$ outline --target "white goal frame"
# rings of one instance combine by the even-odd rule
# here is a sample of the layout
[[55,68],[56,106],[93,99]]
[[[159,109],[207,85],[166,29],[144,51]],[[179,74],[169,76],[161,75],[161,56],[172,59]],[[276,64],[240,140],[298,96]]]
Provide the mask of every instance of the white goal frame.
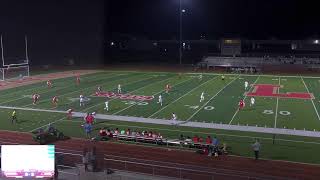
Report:
[[1,80],[5,80],[5,69],[11,68],[12,69],[14,68],[27,67],[27,75],[23,77],[29,77],[30,75],[29,59],[28,52],[28,39],[26,35],[25,36],[24,40],[25,42],[25,61],[27,62],[22,63],[6,64],[4,50],[4,48],[3,37],[1,33],[0,37],[1,55],[2,65],[2,69],[1,67],[0,73],[2,73],[2,79],[0,79]]

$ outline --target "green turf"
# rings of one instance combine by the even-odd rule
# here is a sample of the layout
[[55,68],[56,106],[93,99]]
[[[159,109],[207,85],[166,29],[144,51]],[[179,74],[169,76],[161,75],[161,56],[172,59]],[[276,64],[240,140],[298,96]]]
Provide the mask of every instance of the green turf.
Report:
[[[177,115],[179,120],[183,120],[203,122],[212,122],[228,124],[267,127],[287,128],[292,129],[320,130],[320,121],[317,113],[320,109],[319,94],[320,85],[319,78],[303,77],[266,76],[226,75],[225,81],[221,80],[221,75],[213,74],[204,74],[200,81],[198,74],[185,74],[179,77],[176,73],[106,71],[82,76],[80,86],[75,84],[74,77],[53,80],[53,89],[47,89],[45,82],[25,86],[7,90],[0,91],[0,106],[24,107],[42,109],[52,109],[51,99],[54,95],[59,97],[59,104],[57,110],[66,110],[70,108],[80,112],[96,112],[100,114],[117,115],[140,117],[148,117],[160,119],[169,119],[174,111]],[[196,134],[203,136],[215,135],[232,147],[232,154],[247,156],[251,155],[250,144],[256,136],[263,140],[262,156],[267,158],[316,163],[320,163],[320,156],[311,156],[318,153],[320,146],[320,140],[316,138],[310,138],[280,135],[276,135],[276,143],[272,144],[272,135],[266,134],[184,127],[174,127],[166,125],[162,125],[109,121],[97,123],[95,129],[103,126],[138,129],[151,129],[162,133],[165,137],[176,138],[181,134],[192,136]],[[78,137],[85,137],[81,124],[81,118],[66,121],[65,113],[54,113],[18,110],[18,123],[12,125],[10,119],[11,110],[0,109],[1,129],[28,132],[46,125],[51,122],[56,122],[56,126],[68,135]],[[244,91],[244,81],[249,83],[282,85],[278,93],[297,92],[308,92],[313,93],[315,99],[311,100],[279,98],[271,97],[255,97],[256,103],[253,107],[249,107],[250,97],[246,97],[246,92],[253,90]],[[154,96],[154,100],[148,101],[117,99],[109,99],[110,112],[103,109],[106,98],[93,96],[98,86],[102,86],[103,90],[116,92],[118,83],[122,85],[123,94]],[[78,98],[81,93],[90,99],[84,107],[80,107]],[[34,93],[39,93],[41,97],[38,105],[33,105],[30,95]],[[245,98],[246,106],[243,110],[238,111],[238,103],[240,98]],[[164,90],[165,84],[171,84],[172,90],[167,94]],[[160,93],[163,97],[163,106],[157,103]],[[200,102],[200,96],[202,92],[206,93],[204,101]]]

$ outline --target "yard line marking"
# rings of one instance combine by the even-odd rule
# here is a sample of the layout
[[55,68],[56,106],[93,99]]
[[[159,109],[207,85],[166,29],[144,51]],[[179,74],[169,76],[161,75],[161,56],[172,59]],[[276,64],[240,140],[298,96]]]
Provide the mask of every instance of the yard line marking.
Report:
[[[44,91],[39,92],[40,95],[46,93],[51,92],[52,90],[52,92],[60,90],[69,88],[70,87],[74,86],[75,85],[71,85],[67,86],[63,86],[59,88],[55,89],[52,88],[44,90]],[[3,102],[0,103],[0,105],[3,104],[16,101],[22,99],[27,98],[25,97],[21,97],[19,98],[18,98],[10,100]],[[107,78],[106,79],[119,76],[120,75],[115,75]],[[33,104],[32,103],[28,104],[21,107],[25,107]],[[98,78],[98,80],[102,80],[106,77],[101,77],[103,78]],[[40,101],[43,102],[49,101],[47,100],[45,101]],[[42,87],[37,87],[40,88]],[[92,87],[91,85],[90,87]],[[50,101],[50,98],[49,99]]]
[[[234,114],[232,118],[229,123],[230,126],[232,122],[239,111],[239,107]],[[255,80],[253,84],[257,84],[256,83],[260,77],[260,75],[259,75],[256,80]],[[247,99],[247,95],[246,93],[243,100],[245,101],[246,97]],[[250,90],[255,86],[251,86],[249,90],[250,93]]]
[[[31,132],[35,130],[49,125],[49,124],[53,124],[61,121],[67,118],[68,117],[64,117],[64,118],[59,119],[55,121],[53,121],[40,127],[36,128],[33,130]],[[126,83],[127,85],[130,84],[145,80],[153,78],[154,77],[148,77],[150,78],[145,78],[141,80],[136,81],[128,83]],[[91,107],[95,107],[93,106],[88,108],[87,108],[83,110],[83,111],[93,108]],[[109,101],[115,100],[113,99]],[[97,103],[100,104],[102,103]]]
[[[320,119],[320,117],[317,109],[314,103],[313,99],[310,99],[312,103],[318,118],[319,121]],[[302,77],[301,75],[301,79],[308,93],[310,93],[308,88],[303,78]]]
[[[91,106],[89,107],[83,110],[83,111],[87,111],[88,110],[98,106],[104,103],[104,102],[100,103],[95,104],[97,105]],[[127,85],[130,84],[145,80],[150,79],[155,77],[149,77],[151,78],[146,78],[138,81],[127,83]],[[136,89],[133,91],[128,92],[127,94],[129,94],[144,88],[145,87],[147,86],[143,86],[143,87]],[[148,86],[155,83],[156,82],[146,85]],[[115,100],[117,99],[112,99],[108,102],[110,102],[114,100]]]
[[212,100],[222,91],[237,79],[237,77],[235,78],[221,89],[213,96],[204,104],[200,107],[202,108],[200,108],[185,121],[188,121],[190,120],[202,109]]
[[179,97],[179,98],[174,101],[173,101],[170,103],[161,108],[157,111],[148,117],[149,118],[165,109],[170,105],[176,102],[187,95],[192,92],[196,89],[206,84],[211,81],[216,79],[218,76],[213,77],[210,81],[209,79],[208,81],[203,83],[198,86],[197,86],[189,91],[190,92],[185,93],[184,95]]
[[53,121],[52,121],[49,123],[39,127],[33,129],[28,132],[32,132],[41,128],[48,126],[48,125],[56,123],[63,120],[67,118],[68,117],[64,117],[57,120]]
[[[94,87],[98,85],[96,84],[94,84],[94,85],[86,87],[87,88],[82,88],[78,90],[69,92],[70,93],[66,93],[58,96],[58,98],[63,97],[69,94],[73,94],[73,93],[86,90]],[[51,99],[52,97],[48,98],[47,98],[41,101],[38,102],[46,102],[51,101]],[[104,85],[107,84],[111,82],[117,81],[120,79],[114,79],[116,80],[112,80],[102,84],[100,85]],[[27,107],[34,104],[31,103],[23,106],[21,107]],[[119,76],[120,76],[122,75],[118,75],[114,76],[111,77],[105,79],[107,79]],[[132,77],[128,77],[126,78],[121,79],[119,80],[123,80],[131,78]],[[71,103],[66,103],[68,104],[64,104],[67,105]],[[141,75],[136,75],[139,76]]]
[[[276,106],[275,119],[274,124],[274,128],[276,128],[277,123],[278,111],[278,107],[279,97],[277,97]],[[281,85],[281,77],[279,77],[279,86]],[[279,91],[280,87],[279,88],[278,86],[277,92],[279,95]]]
[[[137,104],[133,104],[123,109],[118,111],[115,113],[112,114],[115,115],[133,106]],[[192,79],[188,79],[186,80],[181,82],[171,87],[174,87],[178,85],[188,81]],[[158,92],[153,94],[152,96],[154,96],[160,93],[165,91],[166,90],[162,90]],[[137,102],[141,102],[144,100],[141,100]],[[159,82],[165,81],[163,80]],[[167,80],[169,79],[164,79]]]
[[[32,88],[27,89],[19,91],[17,92],[21,93],[22,92],[33,91],[33,90],[43,88],[44,86],[40,85],[42,86],[39,86]],[[72,86],[74,85],[68,85],[70,86],[66,86],[58,89],[47,89],[47,87],[45,91],[38,92],[41,93],[39,94],[50,92],[48,91],[55,90],[59,90],[65,88],[67,88]],[[14,91],[9,93],[8,93],[0,96],[0,98],[2,98],[8,95],[12,95],[14,93],[18,93]],[[73,77],[65,77],[67,78],[52,79],[55,80],[60,80],[70,78],[75,78]],[[33,84],[33,85],[35,85],[45,83],[45,79],[44,81]],[[113,77],[116,75],[114,73],[109,73],[107,74],[112,75],[114,76],[110,76]],[[95,76],[101,76],[106,74],[103,74],[97,73],[100,74]],[[83,77],[83,79],[91,78],[93,77]],[[56,84],[60,83],[59,84],[64,82],[59,82]],[[70,81],[75,81],[71,79],[70,79]],[[87,74],[90,75],[95,75],[93,74]],[[97,78],[100,79],[104,79],[102,78]],[[0,103],[2,104],[5,102]],[[28,84],[31,85],[32,85],[32,84]],[[23,87],[22,85],[21,87]],[[46,85],[45,86],[46,88]]]

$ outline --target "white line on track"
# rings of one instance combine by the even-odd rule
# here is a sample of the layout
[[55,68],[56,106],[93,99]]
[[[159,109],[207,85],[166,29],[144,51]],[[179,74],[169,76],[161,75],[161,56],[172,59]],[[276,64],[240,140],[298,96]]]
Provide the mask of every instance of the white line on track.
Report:
[[[236,116],[239,111],[239,109],[237,109],[229,123],[229,125],[230,125]],[[260,77],[260,74],[254,82],[253,85],[256,84],[256,83]],[[246,93],[245,96],[243,100],[244,100],[244,102],[247,97]],[[249,90],[250,93],[251,89],[255,86],[251,86]]]
[[[125,110],[130,108],[131,107],[135,105],[136,104],[133,104],[129,106],[118,111],[112,114],[115,115]],[[178,85],[188,81],[192,79],[188,79],[186,80],[181,82],[171,87],[174,87]],[[166,90],[162,90],[160,91],[155,93],[151,96],[154,96],[160,93],[165,91]],[[139,101],[137,102],[142,102],[143,100]],[[163,80],[159,82],[165,81]],[[150,86],[148,85],[144,87]],[[169,79],[164,79],[167,80]],[[157,83],[159,83],[158,81]]]
[[[317,109],[314,103],[313,99],[311,99],[311,101],[312,103],[318,118],[319,121],[320,119],[320,117]],[[302,76],[301,75],[301,79],[308,93],[310,93],[308,88]]]
[[149,118],[160,112],[165,109],[170,105],[176,102],[182,98],[189,94],[198,88],[199,88],[204,85],[211,81],[216,79],[218,76],[213,77],[211,80],[206,81],[208,82],[203,83],[198,86],[197,86],[189,91],[190,92],[185,93],[185,94],[174,101],[168,104],[154,113],[147,118]]
[[227,87],[234,82],[237,78],[237,77],[235,78],[226,85],[221,89],[213,96],[204,104],[194,113],[185,121],[188,121],[190,120],[202,109],[211,101],[221,92]]
[[[274,128],[278,127],[277,126],[277,121],[278,113],[278,109],[279,97],[277,97],[276,102],[276,108],[275,115],[274,124]],[[281,84],[281,77],[279,77],[279,85],[278,83],[279,87]],[[278,86],[277,92],[279,95],[279,91],[280,87],[279,88]]]

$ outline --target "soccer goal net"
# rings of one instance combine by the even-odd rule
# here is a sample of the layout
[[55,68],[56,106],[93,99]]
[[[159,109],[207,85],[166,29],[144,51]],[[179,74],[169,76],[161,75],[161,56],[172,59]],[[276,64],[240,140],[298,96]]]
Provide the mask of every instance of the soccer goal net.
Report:
[[22,79],[29,76],[29,65],[24,65],[26,66],[16,66],[14,67],[8,66],[0,69],[1,73],[0,77],[3,79],[1,80],[21,79]]
[[1,58],[2,62],[0,65],[0,80],[21,79],[29,76],[29,68],[28,47],[27,36],[23,37],[19,37],[9,38],[5,39],[1,34],[0,36],[1,54]]

